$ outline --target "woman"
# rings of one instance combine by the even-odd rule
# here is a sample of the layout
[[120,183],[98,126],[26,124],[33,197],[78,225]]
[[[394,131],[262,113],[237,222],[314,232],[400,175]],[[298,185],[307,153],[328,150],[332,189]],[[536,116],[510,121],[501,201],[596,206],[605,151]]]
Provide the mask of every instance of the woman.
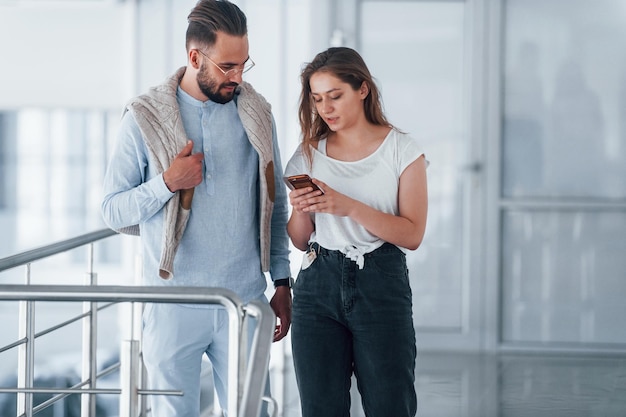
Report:
[[319,54],[303,69],[299,114],[303,140],[286,167],[285,175],[308,174],[319,190],[311,186],[293,189],[289,195],[292,210],[287,230],[295,247],[305,252],[302,267],[293,288],[292,346],[303,417],[349,416],[351,375],[355,374],[365,413],[369,417],[391,416],[396,417],[415,416],[417,404],[414,382],[416,345],[412,314],[412,298],[404,252],[418,248],[424,235],[427,211],[426,159],[421,148],[412,138],[393,127],[383,113],[379,92],[365,63],[356,51],[343,47],[329,49]]

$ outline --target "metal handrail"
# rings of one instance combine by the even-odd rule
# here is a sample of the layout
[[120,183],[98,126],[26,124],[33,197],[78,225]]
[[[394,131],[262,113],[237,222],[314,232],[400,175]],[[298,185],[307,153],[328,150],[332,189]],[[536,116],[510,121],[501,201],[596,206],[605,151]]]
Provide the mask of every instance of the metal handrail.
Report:
[[[97,311],[116,303],[155,302],[163,303],[214,304],[224,306],[229,316],[229,345],[233,353],[228,360],[228,415],[240,417],[257,417],[262,401],[272,401],[262,397],[269,365],[269,355],[275,319],[274,313],[267,303],[253,301],[245,306],[232,291],[218,288],[178,287],[95,286],[92,256],[94,241],[117,235],[113,230],[105,229],[21,253],[0,260],[0,272],[14,267],[25,266],[27,271],[26,285],[0,285],[0,301],[20,301],[20,309],[26,311],[21,339],[0,349],[0,352],[15,347],[21,347],[20,360],[26,361],[26,373],[18,383],[18,388],[0,388],[0,392],[17,393],[23,401],[18,401],[18,416],[30,417],[36,412],[71,394],[81,394],[86,401],[82,403],[82,416],[95,416],[95,394],[120,394],[120,416],[136,416],[139,395],[182,395],[181,391],[154,391],[139,389],[141,363],[139,341],[131,340],[122,342],[122,361],[96,375],[95,369],[94,340],[93,336]],[[31,342],[38,336],[51,332],[79,319],[87,322],[87,337],[82,340],[88,351],[88,370],[83,369],[83,380],[70,388],[34,388],[32,374],[33,351]],[[88,285],[30,285],[30,263],[86,245],[90,245]],[[36,301],[52,301],[83,302],[87,309],[80,316],[35,334],[32,310]],[[97,389],[95,381],[105,373],[110,373],[120,368],[122,387],[119,389]],[[256,326],[249,355],[242,342],[242,330],[246,317],[256,317]],[[32,403],[32,393],[55,393],[58,395],[35,407]],[[94,303],[106,300],[112,304],[98,308]]]
[[[63,322],[45,329],[38,332],[34,335],[35,339],[39,338],[76,322],[89,316],[89,313],[83,313],[67,320]],[[4,346],[0,348],[0,353],[4,352],[23,344],[27,342],[27,338],[24,338]],[[109,303],[105,305],[98,307],[96,311],[100,311],[117,304],[115,303]]]
[[[33,408],[33,415],[40,411],[52,405],[58,401],[62,399],[67,397],[76,392],[66,393],[60,393],[56,391],[57,395],[55,395],[46,401]],[[112,365],[98,373],[96,377],[96,380],[107,375],[119,370],[121,366],[119,362]],[[85,386],[88,382],[81,382],[69,388],[71,389],[76,389]],[[81,390],[81,393],[84,393],[84,390]]]
[[93,243],[99,240],[113,236],[118,233],[110,229],[103,229],[79,236],[27,251],[0,259],[0,272],[16,267],[21,266],[44,259],[51,256]]
[[[92,301],[181,303],[192,304],[217,304],[223,306],[229,314],[229,345],[238,347],[239,355],[229,355],[228,406],[229,415],[252,417],[257,415],[261,405],[261,395],[269,362],[269,354],[274,318],[271,308],[265,303],[254,301],[245,306],[233,292],[219,288],[177,287],[168,288],[160,287],[102,286],[91,287],[64,285],[55,286],[43,285],[0,285],[0,300],[11,301],[58,301],[75,302]],[[246,314],[255,317],[259,324],[254,334],[251,351],[251,360],[242,360],[249,364],[241,392],[239,385],[242,358],[248,357],[246,350],[241,348],[239,344],[243,318]],[[27,387],[23,389],[8,389],[9,392],[46,392],[71,393],[72,389],[46,389]],[[76,393],[102,393],[117,394],[123,391],[108,389],[89,389],[72,391]],[[161,394],[164,392],[143,390],[141,394]],[[135,398],[140,392],[136,391],[130,395]]]

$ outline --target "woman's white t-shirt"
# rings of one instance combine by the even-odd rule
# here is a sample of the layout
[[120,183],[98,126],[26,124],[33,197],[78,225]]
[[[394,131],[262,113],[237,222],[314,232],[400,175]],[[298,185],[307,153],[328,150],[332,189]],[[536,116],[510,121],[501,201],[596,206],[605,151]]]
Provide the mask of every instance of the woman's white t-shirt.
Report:
[[[399,180],[403,171],[424,153],[418,143],[410,136],[392,129],[375,152],[360,160],[348,162],[334,159],[326,155],[326,139],[320,140],[317,149],[312,148],[313,162],[311,169],[302,150],[302,145],[297,149],[285,168],[285,175],[307,174],[324,182],[337,191],[383,212],[398,215],[398,196]],[[327,249],[340,251],[363,267],[363,255],[381,247],[385,242],[348,217],[344,217],[323,213],[314,213],[315,229],[308,243],[315,242]]]

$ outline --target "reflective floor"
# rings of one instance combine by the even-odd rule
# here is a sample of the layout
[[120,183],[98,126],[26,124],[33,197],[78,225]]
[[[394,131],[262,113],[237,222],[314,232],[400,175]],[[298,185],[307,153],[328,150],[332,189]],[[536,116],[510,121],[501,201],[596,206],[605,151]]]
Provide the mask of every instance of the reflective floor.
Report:
[[[487,355],[452,353],[420,353],[417,358],[416,387],[418,395],[418,417],[626,417],[626,356],[592,356],[520,354]],[[280,405],[277,417],[301,417],[298,393],[293,369],[289,337],[273,345],[270,372],[272,395]],[[46,344],[46,339],[38,341],[39,352],[52,361],[38,365],[38,377],[60,375],[79,376],[81,371],[67,364],[74,363],[65,355],[59,355],[70,338],[66,336],[57,344]],[[16,353],[4,352],[0,356],[0,387],[16,386],[14,381],[5,379],[8,375],[14,378],[17,361]],[[0,322],[4,323],[0,337],[0,346],[13,340],[17,332],[15,319],[0,308]],[[210,374],[204,381],[205,401],[201,409],[211,409],[215,398]],[[361,407],[359,395],[353,382],[351,417],[366,417]],[[4,406],[0,395],[0,417],[15,415],[15,395],[5,395],[11,402]],[[102,326],[101,330],[110,334],[111,328]],[[116,414],[99,412],[98,417]],[[120,384],[116,381],[111,381],[111,388]],[[219,414],[207,413],[211,417]],[[54,386],[61,386],[58,380]]]
[[[423,353],[418,355],[416,382],[419,403],[417,416],[425,417],[626,417],[626,357],[611,356],[605,357],[550,355],[479,355],[452,353]],[[283,417],[301,417],[293,368],[289,359],[285,362],[284,399]],[[353,381],[353,404],[351,417],[365,417],[360,404],[360,400]]]

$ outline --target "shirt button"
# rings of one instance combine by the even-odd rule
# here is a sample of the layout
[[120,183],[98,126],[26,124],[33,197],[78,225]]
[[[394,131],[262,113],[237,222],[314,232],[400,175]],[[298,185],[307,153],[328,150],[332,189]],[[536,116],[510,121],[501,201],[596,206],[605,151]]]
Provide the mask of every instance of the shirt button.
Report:
[[210,180],[212,177],[212,175],[211,174],[207,174],[206,178],[208,179],[206,180]]

